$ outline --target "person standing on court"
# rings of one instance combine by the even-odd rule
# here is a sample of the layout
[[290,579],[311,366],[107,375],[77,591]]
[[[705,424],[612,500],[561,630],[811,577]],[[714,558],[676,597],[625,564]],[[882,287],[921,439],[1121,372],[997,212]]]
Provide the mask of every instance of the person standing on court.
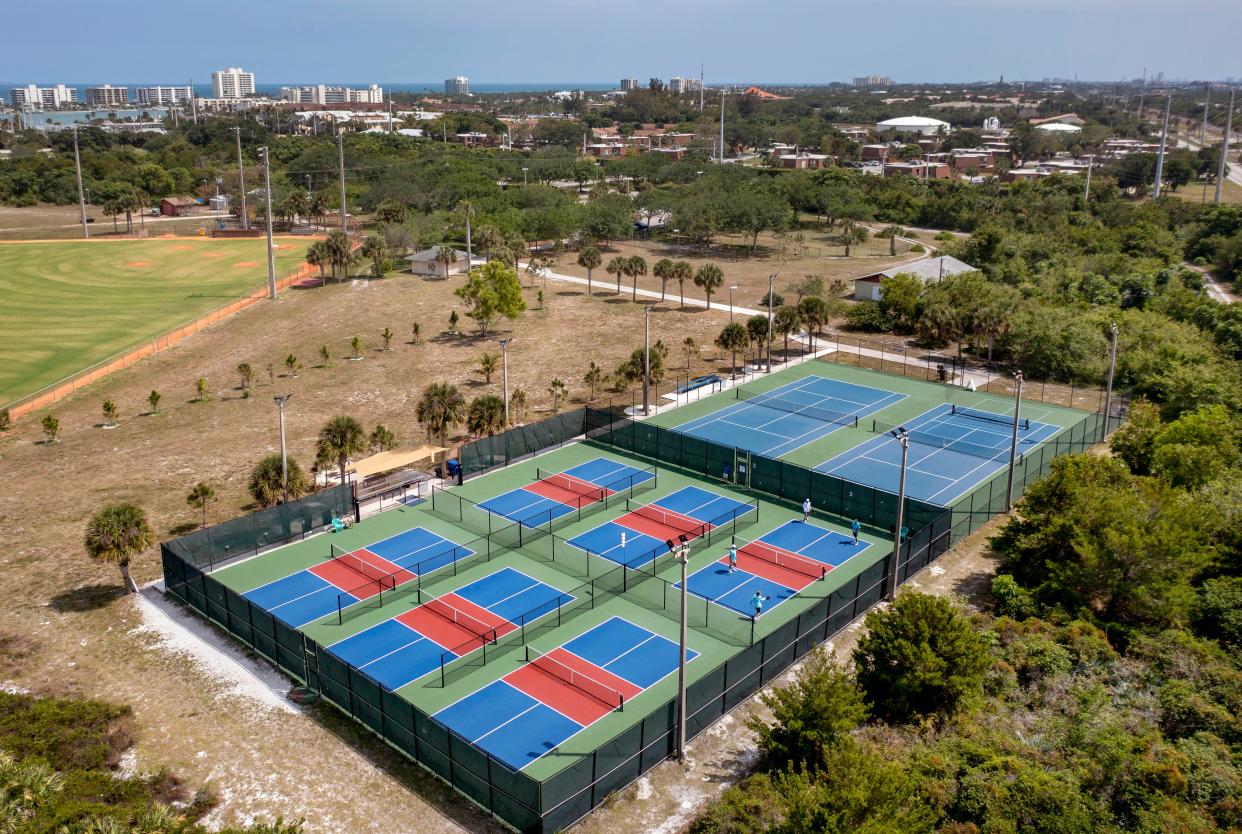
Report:
[[765,596],[760,592],[756,590],[751,599],[751,603],[754,610],[753,620],[757,621],[761,615],[763,602],[771,599],[769,597]]
[[737,568],[737,548],[735,540],[731,542],[728,553],[729,569],[729,573],[734,573]]
[[808,522],[812,509],[812,504],[810,498],[806,497],[802,503],[803,518],[803,522]]
[[856,518],[852,522],[851,527],[853,538],[853,542],[856,546],[859,543],[860,523]]

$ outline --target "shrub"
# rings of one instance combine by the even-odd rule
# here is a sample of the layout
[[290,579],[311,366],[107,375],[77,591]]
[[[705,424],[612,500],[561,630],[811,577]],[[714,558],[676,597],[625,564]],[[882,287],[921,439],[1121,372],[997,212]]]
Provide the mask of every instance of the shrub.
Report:
[[1221,577],[1205,581],[1199,590],[1192,614],[1196,630],[1203,636],[1231,646],[1242,646],[1242,577]]

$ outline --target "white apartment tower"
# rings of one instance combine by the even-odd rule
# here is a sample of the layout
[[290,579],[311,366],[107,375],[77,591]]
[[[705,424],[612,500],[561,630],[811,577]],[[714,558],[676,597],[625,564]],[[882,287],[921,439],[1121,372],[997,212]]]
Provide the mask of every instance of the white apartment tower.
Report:
[[337,86],[330,86],[320,85],[293,87],[282,87],[280,93],[283,100],[295,103],[309,103],[322,105],[359,103],[378,104],[383,103],[383,91],[379,85],[373,84],[366,88],[359,89]]
[[254,74],[235,67],[212,72],[213,98],[222,99],[236,99],[251,96],[255,93]]
[[467,77],[459,75],[445,80],[444,86],[446,95],[469,95],[469,81]]
[[668,92],[672,95],[680,95],[687,91],[685,79],[679,76],[674,76],[670,78],[668,85]]
[[638,79],[630,77],[632,78],[621,78],[620,89],[625,92],[633,91],[638,89]]
[[191,101],[192,93],[190,86],[147,86],[135,88],[135,100],[139,105],[148,106],[172,105]]
[[102,85],[86,87],[86,104],[93,107],[104,107],[108,108],[124,106],[129,103],[128,88],[123,86],[114,87],[111,83]]
[[41,87],[32,84],[22,87],[18,87],[10,89],[10,102],[14,108],[52,109],[78,102],[76,88],[68,87],[62,84],[57,84],[50,87]]

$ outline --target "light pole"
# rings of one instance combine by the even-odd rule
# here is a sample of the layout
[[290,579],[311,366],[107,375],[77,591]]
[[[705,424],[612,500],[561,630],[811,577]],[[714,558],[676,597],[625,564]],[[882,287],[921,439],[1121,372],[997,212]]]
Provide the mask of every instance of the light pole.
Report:
[[644,416],[650,416],[649,403],[650,350],[649,343],[649,315],[652,305],[644,304],[644,362],[643,385],[643,412]]
[[288,484],[288,473],[285,429],[284,406],[293,394],[275,395],[274,400],[278,406],[279,418],[279,431],[281,462],[281,480],[283,492],[283,501],[286,505],[289,499]]
[[1218,168],[1215,189],[1214,203],[1218,205],[1221,203],[1223,181],[1226,175],[1226,164],[1231,130],[1234,105],[1235,90],[1231,89],[1224,133],[1222,139],[1221,150],[1218,162]]
[[507,349],[513,338],[511,337],[498,340],[502,350],[502,371],[505,427],[507,429],[510,425],[509,384],[507,362]]
[[889,602],[895,601],[898,583],[899,560],[901,551],[907,465],[909,441],[908,431],[903,426],[889,432],[901,444],[901,459],[895,533],[891,568],[888,579],[888,586],[886,598]]
[[234,127],[238,165],[239,179],[240,205],[240,215],[241,224],[243,229],[249,229],[249,225],[246,204],[246,195],[244,175],[244,167],[240,134],[240,127]]
[[528,183],[527,174],[529,169],[526,167],[522,167],[521,170],[523,174],[523,186],[526,187]]
[[772,363],[771,356],[772,346],[773,304],[774,282],[777,273],[772,273],[769,277],[769,283],[767,319],[767,368],[766,373],[770,374],[772,371]]
[[684,535],[681,535],[677,557],[680,564],[681,576],[679,647],[678,670],[678,704],[677,713],[678,717],[677,730],[676,755],[678,760],[685,762],[686,697],[686,676],[685,672],[687,649],[687,613],[688,609],[687,590],[687,573],[689,554],[689,544]]
[[733,299],[733,291],[739,288],[735,285],[729,285],[729,291],[730,322],[732,324],[734,320]]
[[1155,178],[1153,186],[1152,199],[1155,200],[1159,198],[1161,191],[1161,183],[1163,171],[1163,167],[1168,135],[1168,129],[1172,94],[1170,92],[1166,97],[1166,107],[1164,115],[1160,146],[1156,164]]
[[266,232],[269,299],[275,300],[277,296],[274,255],[272,204],[271,194],[269,149],[263,146],[260,150],[263,165],[266,214]]
[[89,233],[88,229],[82,178],[79,150],[77,124],[72,125],[76,177],[80,209],[80,215],[83,235],[84,239],[89,238]]
[[1024,379],[1022,371],[1016,371],[1015,376],[1015,394],[1010,453],[1007,477],[1007,484],[1005,506],[1005,512],[1009,513],[1012,509],[1012,492],[1017,453],[1018,434],[1019,430],[1021,395]]
[[338,152],[338,171],[340,202],[340,215],[341,229],[342,233],[347,233],[348,229],[347,220],[347,214],[344,159],[343,133],[338,130],[337,136]]
[[1110,358],[1104,405],[1104,418],[1102,440],[1108,437],[1111,407],[1112,389],[1113,385],[1118,334],[1118,327],[1114,321],[1110,326]]

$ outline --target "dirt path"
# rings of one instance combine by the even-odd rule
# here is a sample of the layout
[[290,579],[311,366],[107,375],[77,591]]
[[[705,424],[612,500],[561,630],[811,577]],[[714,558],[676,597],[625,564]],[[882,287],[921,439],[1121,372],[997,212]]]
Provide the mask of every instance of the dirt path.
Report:
[[1239,297],[1231,292],[1205,268],[1184,261],[1183,265],[1198,272],[1203,276],[1207,293],[1213,299],[1223,304],[1239,303]]

